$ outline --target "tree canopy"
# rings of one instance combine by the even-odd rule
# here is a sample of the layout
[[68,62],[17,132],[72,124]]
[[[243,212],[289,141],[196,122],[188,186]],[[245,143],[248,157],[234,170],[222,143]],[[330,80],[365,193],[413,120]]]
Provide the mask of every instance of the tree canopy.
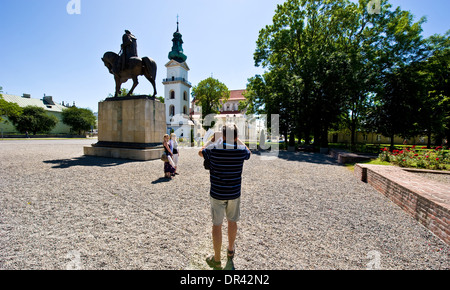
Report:
[[34,135],[38,133],[47,133],[51,131],[55,127],[58,122],[57,117],[49,114],[42,108],[34,106],[28,106],[23,108],[22,114],[11,117],[11,121],[19,132],[23,133],[30,132]]
[[[222,83],[218,80],[211,77],[206,79],[199,82],[199,84],[192,89],[192,95],[194,96],[194,100],[198,105],[202,107],[202,119],[213,114],[218,114],[220,106],[229,99],[230,93],[226,85]],[[204,122],[203,127],[207,130],[214,126],[214,122]]]
[[72,107],[65,109],[62,113],[62,122],[71,127],[73,131],[78,132],[79,135],[81,135],[83,131],[85,132],[90,130],[92,126],[94,126],[96,122],[96,118],[93,112],[89,109]]
[[7,122],[7,120],[3,118],[6,117],[10,119],[11,119],[21,114],[22,112],[22,108],[18,105],[15,103],[8,102],[4,100],[1,93],[2,93],[2,87],[0,87],[0,123],[3,122]]
[[[407,135],[416,131],[421,127],[417,123],[417,110],[423,107],[422,101],[427,92],[423,84],[425,78],[416,69],[432,55],[437,68],[432,69],[440,74],[449,71],[442,63],[449,44],[437,36],[427,40],[422,37],[422,25],[427,19],[422,18],[415,22],[412,13],[391,6],[388,0],[380,0],[380,10],[375,13],[368,8],[369,0],[360,0],[357,4],[346,0],[288,0],[276,8],[273,23],[260,30],[254,55],[255,65],[267,69],[263,75],[257,75],[249,79],[246,96],[249,113],[280,114],[280,131],[309,141],[314,136],[315,143],[323,147],[328,146],[328,133],[330,129],[346,127],[352,132],[352,144],[356,131],[370,128],[391,136],[393,132]],[[385,130],[389,117],[396,130]],[[445,86],[444,81],[440,79],[438,87]],[[390,115],[389,110],[396,116]]]

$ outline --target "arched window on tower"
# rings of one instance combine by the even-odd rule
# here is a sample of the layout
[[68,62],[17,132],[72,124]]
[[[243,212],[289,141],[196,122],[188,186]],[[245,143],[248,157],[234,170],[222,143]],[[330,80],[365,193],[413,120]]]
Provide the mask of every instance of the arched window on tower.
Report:
[[175,92],[172,90],[170,93],[170,99],[175,99]]
[[183,108],[183,114],[186,115],[187,115],[187,108],[185,105]]
[[183,100],[186,101],[188,100],[187,96],[187,92],[185,91],[183,94]]
[[172,104],[169,108],[169,116],[171,117],[175,116],[175,106],[173,105]]

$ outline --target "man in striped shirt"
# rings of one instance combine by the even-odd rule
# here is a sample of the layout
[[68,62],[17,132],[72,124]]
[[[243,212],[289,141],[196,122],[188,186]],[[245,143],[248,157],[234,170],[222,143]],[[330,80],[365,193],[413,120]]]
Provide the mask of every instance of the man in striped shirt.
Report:
[[231,264],[234,257],[235,245],[234,247],[237,231],[237,223],[240,217],[240,204],[242,173],[244,161],[249,159],[251,155],[250,151],[244,143],[238,139],[238,132],[237,128],[234,124],[233,126],[224,126],[221,134],[217,132],[213,138],[212,143],[208,144],[198,153],[202,157],[209,163],[210,179],[211,186],[210,191],[211,210],[213,226],[212,233],[213,238],[214,254],[206,259],[208,265],[214,269],[221,269],[221,263],[222,225],[225,214],[228,222],[228,252],[227,257]]

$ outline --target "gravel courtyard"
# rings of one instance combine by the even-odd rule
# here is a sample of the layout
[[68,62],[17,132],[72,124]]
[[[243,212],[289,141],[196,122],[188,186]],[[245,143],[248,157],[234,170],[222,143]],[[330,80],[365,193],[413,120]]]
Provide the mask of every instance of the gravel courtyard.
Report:
[[[197,154],[198,148],[181,149],[179,169],[180,174],[170,181],[163,179],[163,163],[159,161],[140,162],[83,156],[83,148],[96,140],[44,140],[0,141],[0,269],[209,269],[204,259],[212,252],[211,227],[209,205],[209,176]],[[364,269],[376,267],[382,269],[450,269],[450,248],[412,218],[370,186],[357,180],[347,168],[339,165],[331,158],[322,154],[280,152],[277,158],[267,160],[256,153],[244,166],[242,193],[242,212],[236,244],[235,268],[245,270],[312,269]],[[228,240],[224,234],[223,264],[225,266],[225,246]]]

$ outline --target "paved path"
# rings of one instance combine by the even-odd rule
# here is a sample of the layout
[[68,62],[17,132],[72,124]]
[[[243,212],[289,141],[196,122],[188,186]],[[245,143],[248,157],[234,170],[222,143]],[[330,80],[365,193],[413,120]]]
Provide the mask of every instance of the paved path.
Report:
[[[209,178],[195,149],[182,149],[180,159],[180,175],[170,182],[163,179],[163,165],[161,161],[138,162],[83,156],[83,145],[92,144],[92,140],[26,140],[22,141],[0,141],[0,269],[61,269],[72,268],[95,269],[208,269],[204,261],[205,257],[212,253],[210,216],[208,203]],[[271,160],[254,154],[244,167],[242,220],[239,224],[235,264],[238,269],[364,269],[375,266],[384,269],[449,269],[449,248],[415,220],[368,185],[357,180],[349,170],[339,165],[331,158],[318,154],[280,152],[279,156]]]

